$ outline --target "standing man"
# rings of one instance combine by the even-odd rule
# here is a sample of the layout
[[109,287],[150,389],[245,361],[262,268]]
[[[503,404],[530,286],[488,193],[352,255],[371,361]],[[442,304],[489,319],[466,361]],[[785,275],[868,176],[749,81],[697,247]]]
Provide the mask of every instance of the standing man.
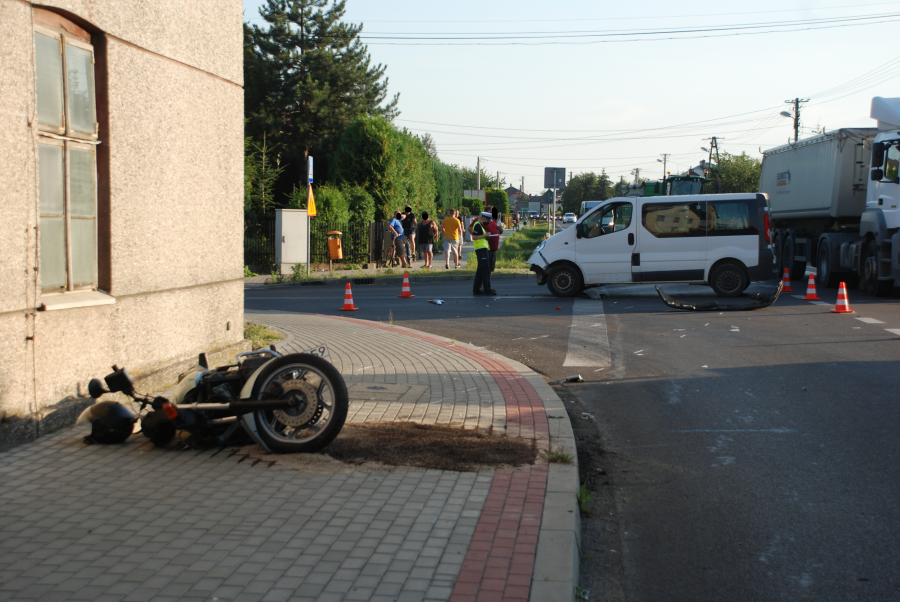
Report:
[[456,268],[458,269],[460,257],[460,235],[462,227],[460,222],[455,215],[457,210],[450,210],[448,215],[441,223],[444,239],[443,247],[445,258],[445,269],[449,269],[450,254],[453,253]]
[[413,213],[411,206],[407,205],[405,208],[405,214],[402,218],[402,222],[405,238],[406,236],[406,245],[408,249],[407,257],[410,264],[416,257],[416,242],[415,238],[417,226],[417,221],[415,213]]
[[477,269],[474,281],[473,291],[473,295],[488,295],[492,296],[496,295],[496,291],[491,288],[490,279],[490,266],[488,238],[489,235],[485,225],[491,220],[491,213],[487,212],[483,212],[475,222],[472,229],[472,237],[477,259]]
[[395,256],[399,256],[402,267],[407,267],[408,263],[404,254],[404,241],[405,239],[403,227],[401,223],[401,215],[399,211],[395,213],[394,218],[390,220],[389,225],[392,232],[392,240],[395,250]]
[[491,274],[495,270],[497,253],[499,249],[500,240],[500,236],[504,231],[502,224],[499,219],[499,211],[497,207],[491,207],[491,214],[492,218],[486,226],[489,236],[488,240],[489,246],[489,261]]

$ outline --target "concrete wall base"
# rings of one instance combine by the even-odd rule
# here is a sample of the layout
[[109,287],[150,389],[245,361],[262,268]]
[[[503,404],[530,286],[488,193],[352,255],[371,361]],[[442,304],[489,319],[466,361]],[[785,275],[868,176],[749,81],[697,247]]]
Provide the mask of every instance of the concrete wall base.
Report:
[[[13,447],[33,441],[39,437],[73,425],[83,410],[95,402],[89,397],[70,397],[44,410],[39,416],[17,417],[4,415],[0,421],[0,451],[5,451]],[[150,372],[142,373],[138,372],[132,373],[137,391],[144,392],[160,391],[170,387],[177,382],[178,376],[197,364],[197,358],[187,358]],[[212,367],[234,363],[237,354],[251,350],[251,346],[249,340],[243,340],[236,344],[206,352]],[[96,376],[102,379],[103,373]]]

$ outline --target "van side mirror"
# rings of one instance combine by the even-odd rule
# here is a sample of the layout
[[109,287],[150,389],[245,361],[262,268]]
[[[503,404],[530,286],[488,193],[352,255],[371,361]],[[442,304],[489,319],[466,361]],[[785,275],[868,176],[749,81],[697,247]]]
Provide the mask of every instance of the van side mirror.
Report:
[[870,176],[870,181],[881,181],[884,177],[883,170],[879,168],[871,169]]
[[575,224],[575,228],[576,238],[581,238],[584,236],[583,233],[583,222],[579,222]]

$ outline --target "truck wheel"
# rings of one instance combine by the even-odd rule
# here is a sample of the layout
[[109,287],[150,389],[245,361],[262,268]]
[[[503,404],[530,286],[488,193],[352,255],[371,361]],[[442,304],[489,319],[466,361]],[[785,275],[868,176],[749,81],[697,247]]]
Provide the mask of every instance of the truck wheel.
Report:
[[581,276],[577,268],[567,265],[561,265],[550,270],[547,279],[547,284],[548,288],[552,294],[558,297],[573,297],[580,293],[583,286]]
[[831,264],[830,246],[827,241],[823,240],[820,244],[817,255],[817,273],[815,278],[818,285],[824,288],[836,288],[838,285],[838,275],[834,273]]
[[724,263],[717,266],[711,271],[709,279],[709,285],[718,296],[723,297],[735,297],[742,293],[749,285],[748,277],[742,267],[734,263]]
[[806,262],[799,261],[794,259],[794,243],[793,236],[787,236],[782,249],[782,253],[783,257],[782,262],[783,266],[788,269],[791,280],[803,280],[805,276]]
[[877,248],[875,242],[871,241],[866,245],[861,267],[860,284],[871,296],[877,297],[881,297],[889,295],[893,287],[893,280],[878,280],[878,257]]

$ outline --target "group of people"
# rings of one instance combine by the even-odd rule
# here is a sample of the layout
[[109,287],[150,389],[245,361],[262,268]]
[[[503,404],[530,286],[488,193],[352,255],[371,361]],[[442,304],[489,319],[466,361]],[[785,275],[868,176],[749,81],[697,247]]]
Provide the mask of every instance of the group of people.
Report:
[[[425,210],[421,215],[423,221],[419,222],[411,207],[407,205],[403,211],[396,211],[389,223],[394,247],[403,267],[408,267],[416,255],[417,249],[421,250],[427,268],[433,268],[433,246],[439,232],[438,226]],[[496,266],[496,255],[498,250],[503,227],[499,217],[499,210],[495,207],[487,207],[472,223],[469,229],[478,262],[473,291],[474,295],[496,295],[496,291],[491,288],[490,277]],[[451,254],[454,261],[454,268],[459,269],[464,230],[459,210],[451,209],[448,215],[441,222],[440,229],[443,233],[443,246],[445,261],[445,269],[449,269]]]

